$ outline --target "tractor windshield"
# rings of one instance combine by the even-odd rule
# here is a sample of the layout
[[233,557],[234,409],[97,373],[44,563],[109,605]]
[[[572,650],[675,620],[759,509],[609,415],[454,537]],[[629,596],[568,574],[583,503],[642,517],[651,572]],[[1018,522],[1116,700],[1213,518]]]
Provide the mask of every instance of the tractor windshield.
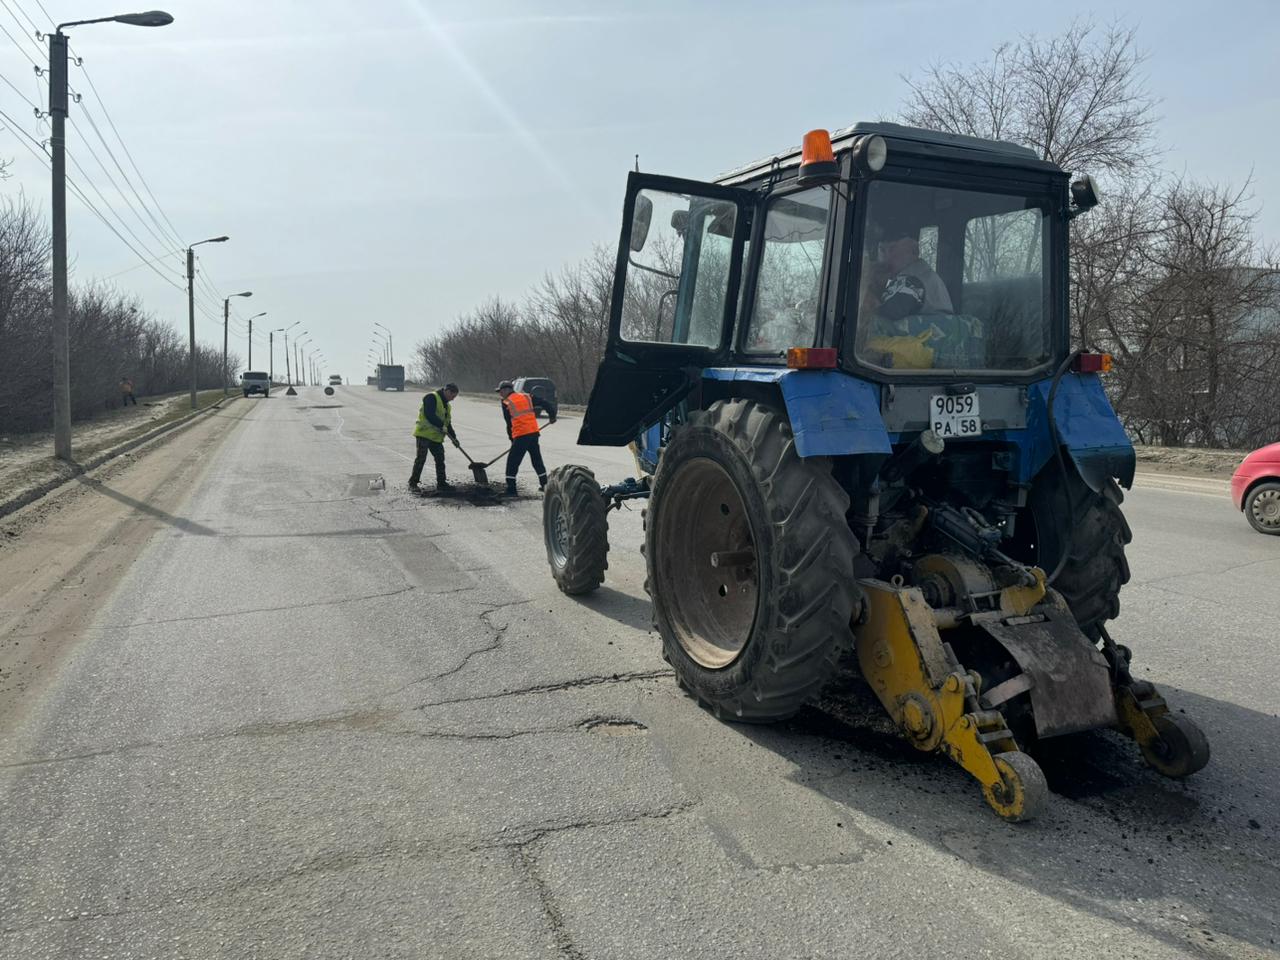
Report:
[[869,184],[854,342],[856,357],[864,364],[884,370],[1026,371],[1045,365],[1052,353],[1048,248],[1050,219],[1048,199],[878,180]]

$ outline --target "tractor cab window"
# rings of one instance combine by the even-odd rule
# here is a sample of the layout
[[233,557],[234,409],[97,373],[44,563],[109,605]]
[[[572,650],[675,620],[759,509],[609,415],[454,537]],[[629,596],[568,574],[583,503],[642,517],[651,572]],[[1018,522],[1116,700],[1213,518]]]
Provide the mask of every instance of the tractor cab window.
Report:
[[1047,199],[884,181],[874,181],[868,187],[854,346],[859,361],[883,370],[1025,371],[1045,365],[1051,355],[1047,246],[1050,217]]
[[721,343],[737,209],[732,202],[643,189],[637,196],[623,300],[620,334],[625,341],[715,347]]
[[769,206],[765,222],[753,304],[742,348],[749,352],[784,356],[788,347],[813,345],[816,332],[831,195],[830,186],[822,186],[776,198]]

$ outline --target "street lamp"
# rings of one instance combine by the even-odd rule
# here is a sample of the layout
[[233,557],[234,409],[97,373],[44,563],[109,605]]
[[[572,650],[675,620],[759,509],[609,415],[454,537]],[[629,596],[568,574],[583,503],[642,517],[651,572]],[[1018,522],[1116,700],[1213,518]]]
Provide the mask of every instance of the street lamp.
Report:
[[374,321],[374,325],[381,328],[386,331],[388,340],[388,362],[394,366],[394,360],[392,336],[390,329],[381,324],[380,322]]
[[186,264],[188,287],[190,359],[190,403],[192,411],[197,408],[197,377],[196,344],[194,305],[194,247],[207,243],[218,243],[225,242],[230,238],[225,235],[196,242],[188,246]]
[[56,458],[71,462],[71,419],[66,212],[66,165],[65,121],[68,114],[68,63],[67,36],[62,32],[64,28],[103,22],[116,22],[138,26],[163,26],[172,22],[172,16],[162,11],[151,11],[146,13],[128,14],[58,24],[53,34],[49,35],[49,111],[52,127],[50,142],[51,160],[51,259],[53,315],[52,330],[53,347],[54,453]]
[[[295,339],[295,368],[298,372],[299,380],[301,385],[306,382],[303,380],[302,353],[301,348],[311,341],[310,335],[304,329]],[[297,338],[305,336],[307,340],[301,340]]]
[[302,321],[296,321],[286,327],[280,328],[275,332],[283,332],[284,336],[284,350],[286,362],[286,370],[287,382],[290,388],[292,388],[292,376],[290,370],[290,361],[288,340],[287,338],[289,330],[298,325]]
[[380,346],[382,359],[390,364],[388,347],[388,343],[380,339],[382,335],[378,330],[373,331],[374,338],[374,342]]
[[248,369],[252,369],[253,324],[253,321],[258,318],[267,315],[265,311],[254,315],[248,319],[248,356],[247,365]]
[[223,368],[224,396],[228,395],[228,332],[229,310],[229,300],[234,297],[251,297],[253,292],[248,291],[234,294],[224,299],[224,337]]

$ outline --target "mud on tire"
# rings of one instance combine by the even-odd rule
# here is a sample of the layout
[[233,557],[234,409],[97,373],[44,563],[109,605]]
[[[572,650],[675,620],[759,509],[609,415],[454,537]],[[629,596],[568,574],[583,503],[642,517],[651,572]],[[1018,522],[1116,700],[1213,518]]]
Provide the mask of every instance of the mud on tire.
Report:
[[[800,459],[788,422],[779,413],[754,401],[720,400],[676,430],[659,463],[645,523],[646,584],[665,655],[683,687],[719,717],[764,723],[786,718],[817,696],[834,675],[838,660],[852,649],[851,623],[861,596],[852,576],[858,545],[844,518],[850,502],[823,458]],[[713,552],[724,565],[711,566]]]
[[[1094,492],[1073,469],[1065,486],[1061,473],[1055,464],[1051,463],[1034,483],[1028,502],[1032,530],[1019,530],[1020,540],[1030,534],[1036,543],[1023,555],[1049,573],[1057,566],[1067,539],[1068,527],[1074,515],[1075,528],[1070,540],[1070,555],[1053,587],[1061,593],[1084,633],[1092,639],[1099,639],[1101,626],[1119,614],[1119,595],[1121,588],[1131,577],[1124,549],[1133,537],[1122,512],[1123,492],[1113,479],[1107,478],[1101,492]],[[1074,514],[1068,504],[1068,495],[1074,504]]]
[[592,471],[584,466],[566,465],[554,469],[548,475],[543,498],[544,539],[552,575],[561,591],[570,595],[583,595],[595,590],[604,581],[604,572],[607,568],[608,538],[607,505]]

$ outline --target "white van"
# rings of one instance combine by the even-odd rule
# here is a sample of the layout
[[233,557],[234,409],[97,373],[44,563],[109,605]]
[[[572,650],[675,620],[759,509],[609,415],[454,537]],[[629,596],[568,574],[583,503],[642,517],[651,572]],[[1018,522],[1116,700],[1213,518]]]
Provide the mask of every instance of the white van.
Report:
[[242,390],[245,398],[255,393],[260,393],[265,397],[269,397],[271,382],[269,374],[264,372],[247,371],[242,376]]

